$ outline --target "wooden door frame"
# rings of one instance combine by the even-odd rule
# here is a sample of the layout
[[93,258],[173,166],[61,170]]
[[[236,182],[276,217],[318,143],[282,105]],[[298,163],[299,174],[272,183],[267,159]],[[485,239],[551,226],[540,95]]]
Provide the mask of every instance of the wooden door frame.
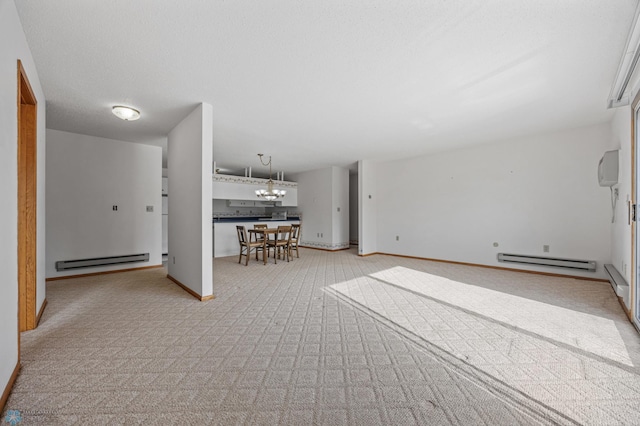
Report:
[[36,303],[37,280],[36,275],[37,233],[37,101],[21,62],[18,59],[18,112],[17,116],[18,130],[18,180],[18,225],[18,315],[19,331],[31,330],[37,326]]

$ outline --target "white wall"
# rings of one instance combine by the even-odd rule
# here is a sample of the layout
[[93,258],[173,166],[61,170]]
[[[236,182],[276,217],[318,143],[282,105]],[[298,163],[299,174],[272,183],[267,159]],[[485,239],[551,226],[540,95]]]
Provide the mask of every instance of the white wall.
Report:
[[617,108],[611,124],[612,139],[608,149],[619,149],[619,184],[615,186],[619,192],[614,223],[611,226],[612,256],[612,263],[630,284],[631,282],[631,247],[632,243],[631,232],[631,227],[628,221],[628,208],[627,201],[631,199],[631,106]]
[[40,310],[45,297],[45,148],[45,99],[34,63],[21,26],[14,2],[10,0],[0,0],[0,46],[0,183],[0,198],[3,204],[0,213],[0,269],[2,276],[0,291],[0,394],[4,391],[18,362],[18,329],[17,314],[18,300],[17,275],[17,59],[21,61],[38,102],[37,113],[37,221],[36,309]]
[[301,173],[296,175],[295,179],[298,183],[298,209],[302,214],[301,229],[302,227],[301,241],[301,245],[323,248],[331,248],[332,232],[332,213],[331,209],[332,203],[332,168],[325,168]]
[[359,228],[358,221],[358,174],[350,174],[349,179],[349,239],[351,244],[356,243],[357,245],[358,237],[358,232]]
[[[161,219],[162,209],[161,184],[162,148],[158,147],[77,134],[47,129],[47,205],[47,277],[53,277],[157,265],[162,263],[161,243],[162,239]],[[150,261],[56,272],[55,261],[144,253],[149,252]],[[146,212],[146,206],[153,206],[153,212]],[[119,208],[113,212],[114,204]]]
[[[298,210],[302,215],[301,245],[311,247],[333,250],[348,247],[349,236],[348,191],[348,168],[330,167],[323,169],[314,170],[294,175],[298,185]],[[340,213],[336,210],[340,206]]]
[[378,170],[385,170],[376,174],[377,203],[377,251],[381,252],[497,266],[508,266],[497,261],[496,255],[500,252],[537,255],[543,255],[543,245],[550,245],[549,255],[565,258],[597,260],[598,272],[592,273],[514,264],[513,268],[604,278],[603,264],[610,262],[611,254],[609,189],[598,186],[596,169],[599,159],[611,143],[609,125],[594,126],[404,160],[385,162]]
[[378,205],[376,175],[377,165],[374,161],[368,160],[363,160],[358,162],[358,205],[359,211],[358,215],[359,233],[359,243],[358,254],[365,255],[377,252]]
[[169,245],[168,268],[171,276],[202,297],[213,295],[213,281],[212,260],[213,256],[212,217],[212,201],[211,169],[213,150],[213,117],[211,104],[201,104],[170,132],[168,139],[168,164],[170,188],[169,207]]

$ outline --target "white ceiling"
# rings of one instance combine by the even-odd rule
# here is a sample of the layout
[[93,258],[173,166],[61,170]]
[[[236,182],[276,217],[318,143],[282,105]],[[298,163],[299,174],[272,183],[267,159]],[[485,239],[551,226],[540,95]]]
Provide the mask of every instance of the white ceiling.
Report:
[[[272,154],[274,169],[290,173],[334,165],[347,166],[360,159],[400,158],[492,141],[604,122],[612,117],[605,105],[639,0],[532,0],[528,1],[410,0],[264,0],[136,0],[87,1],[83,0],[15,0],[47,100],[47,128],[128,141],[157,144],[166,143],[166,134],[200,102],[211,103],[214,113],[214,158],[222,168],[261,167],[256,153]],[[109,112],[113,104],[128,104],[141,110],[141,120],[124,123]]]

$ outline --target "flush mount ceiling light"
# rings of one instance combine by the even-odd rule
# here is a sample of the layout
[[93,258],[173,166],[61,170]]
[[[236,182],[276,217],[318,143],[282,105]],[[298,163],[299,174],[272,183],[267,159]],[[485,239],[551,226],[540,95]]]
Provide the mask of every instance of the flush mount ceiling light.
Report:
[[129,107],[123,106],[113,106],[112,111],[114,115],[123,120],[128,121],[132,121],[136,120],[140,118],[140,112],[137,110]]
[[262,158],[264,154],[258,154],[260,161],[263,166],[269,166],[269,179],[267,182],[267,189],[262,189],[254,191],[258,197],[264,199],[268,201],[272,201],[285,196],[286,192],[285,190],[273,189],[273,181],[271,177],[272,174],[271,169],[271,156],[269,157],[269,161],[266,163],[264,163]]

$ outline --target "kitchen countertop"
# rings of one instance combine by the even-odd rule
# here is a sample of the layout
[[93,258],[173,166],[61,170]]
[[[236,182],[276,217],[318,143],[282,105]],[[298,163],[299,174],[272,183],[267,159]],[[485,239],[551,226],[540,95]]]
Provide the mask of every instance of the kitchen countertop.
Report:
[[275,219],[269,216],[249,216],[239,217],[227,217],[213,218],[213,223],[224,223],[247,222],[270,221],[299,221],[301,217],[297,216],[288,216],[287,219]]

